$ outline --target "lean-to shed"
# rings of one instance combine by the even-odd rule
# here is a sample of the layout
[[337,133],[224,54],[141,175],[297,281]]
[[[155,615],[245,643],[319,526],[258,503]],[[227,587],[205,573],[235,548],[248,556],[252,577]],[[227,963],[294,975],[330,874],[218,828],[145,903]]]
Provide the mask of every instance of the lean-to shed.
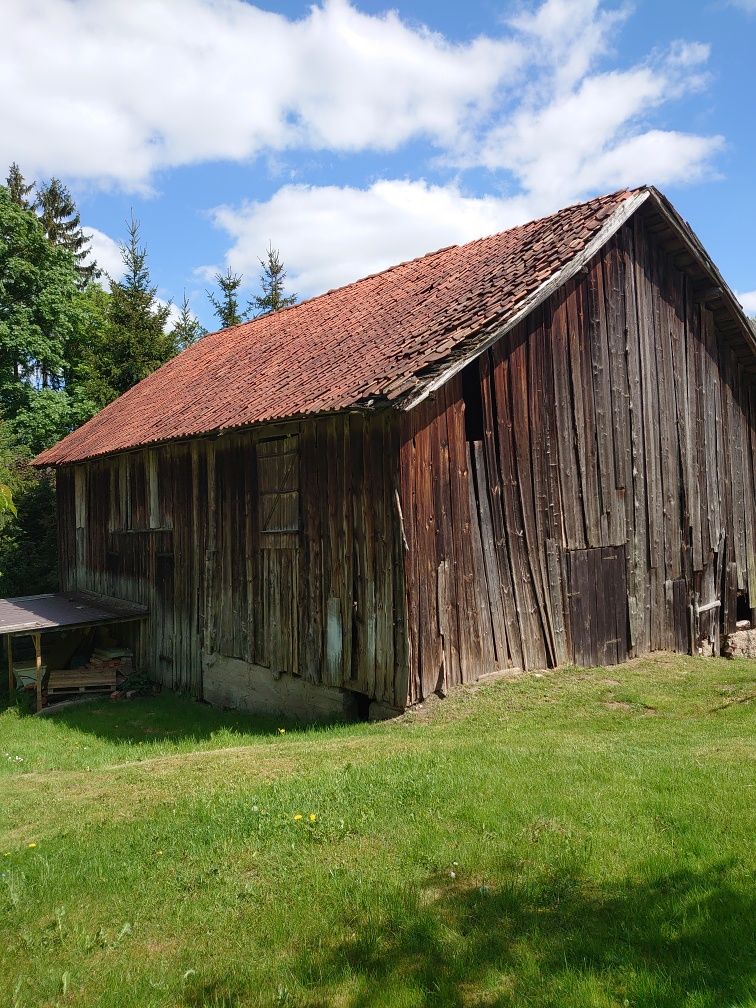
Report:
[[365,708],[370,701],[398,709],[505,667],[610,664],[660,649],[712,653],[722,632],[756,607],[756,337],[735,298],[693,233],[658,190],[643,188],[598,198],[508,231],[416,259],[267,317],[206,336],[35,460],[57,469],[61,588],[100,592],[150,606],[135,643],[140,664],[164,684],[219,702],[314,713]]

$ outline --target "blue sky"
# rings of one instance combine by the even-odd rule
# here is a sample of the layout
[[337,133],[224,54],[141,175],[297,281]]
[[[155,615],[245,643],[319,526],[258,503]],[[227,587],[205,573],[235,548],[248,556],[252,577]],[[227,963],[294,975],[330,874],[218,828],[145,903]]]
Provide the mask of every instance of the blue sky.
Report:
[[161,298],[180,302],[184,289],[202,322],[214,327],[205,292],[216,269],[242,272],[252,293],[268,241],[278,247],[289,272],[290,288],[305,297],[431,249],[491,233],[601,192],[648,182],[662,188],[693,227],[748,310],[756,315],[756,0],[637,0],[633,3],[568,0],[460,3],[401,2],[392,8],[372,0],[353,6],[343,0],[258,6],[239,0],[4,0],[0,53],[5,83],[1,90],[0,166],[16,159],[28,178],[61,177],[73,190],[102,265],[118,275],[118,248],[131,208],[140,221]]

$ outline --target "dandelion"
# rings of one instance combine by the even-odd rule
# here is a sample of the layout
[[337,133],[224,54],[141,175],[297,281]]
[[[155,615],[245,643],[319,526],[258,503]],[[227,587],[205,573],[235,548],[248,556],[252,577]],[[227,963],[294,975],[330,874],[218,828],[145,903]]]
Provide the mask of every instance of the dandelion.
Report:
[[35,842],[31,842],[27,844],[27,848],[32,849],[30,848],[35,848],[37,847],[37,843]]
[[158,856],[163,855],[163,850],[157,850],[156,853]]
[[309,815],[309,820],[312,824],[313,823],[317,820],[317,816],[314,812]]
[[282,735],[286,733],[286,729],[281,727],[280,726],[277,730],[279,735]]
[[300,821],[303,819],[303,815],[298,813],[293,816],[294,821]]
[[11,852],[5,852],[4,855],[4,857],[9,857],[11,856]]

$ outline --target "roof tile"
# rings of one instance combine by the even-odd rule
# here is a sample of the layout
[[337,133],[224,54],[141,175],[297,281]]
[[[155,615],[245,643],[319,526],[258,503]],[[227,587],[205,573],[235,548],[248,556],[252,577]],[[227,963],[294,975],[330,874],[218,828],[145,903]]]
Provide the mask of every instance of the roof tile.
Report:
[[623,191],[570,207],[553,215],[467,244],[442,249],[249,323],[210,334],[156,371],[35,460],[36,465],[64,464],[149,444],[320,412],[334,412],[377,399],[396,399],[417,389],[423,371],[455,350],[469,335],[505,319],[520,302],[569,261],[600,230],[602,223],[631,193]]

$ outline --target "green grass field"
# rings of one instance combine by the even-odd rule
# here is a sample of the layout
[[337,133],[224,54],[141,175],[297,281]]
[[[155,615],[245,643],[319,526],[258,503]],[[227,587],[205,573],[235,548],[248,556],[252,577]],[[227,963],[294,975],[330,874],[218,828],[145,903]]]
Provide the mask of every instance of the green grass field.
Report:
[[122,1008],[282,1006],[362,1008],[425,1006],[552,1006],[558,1008],[721,1008],[756,1005],[754,865],[754,710],[756,663],[663,657],[609,670],[564,670],[460,692],[394,722],[310,729],[221,712],[176,696],[76,707],[44,719],[0,711],[0,1006]]

